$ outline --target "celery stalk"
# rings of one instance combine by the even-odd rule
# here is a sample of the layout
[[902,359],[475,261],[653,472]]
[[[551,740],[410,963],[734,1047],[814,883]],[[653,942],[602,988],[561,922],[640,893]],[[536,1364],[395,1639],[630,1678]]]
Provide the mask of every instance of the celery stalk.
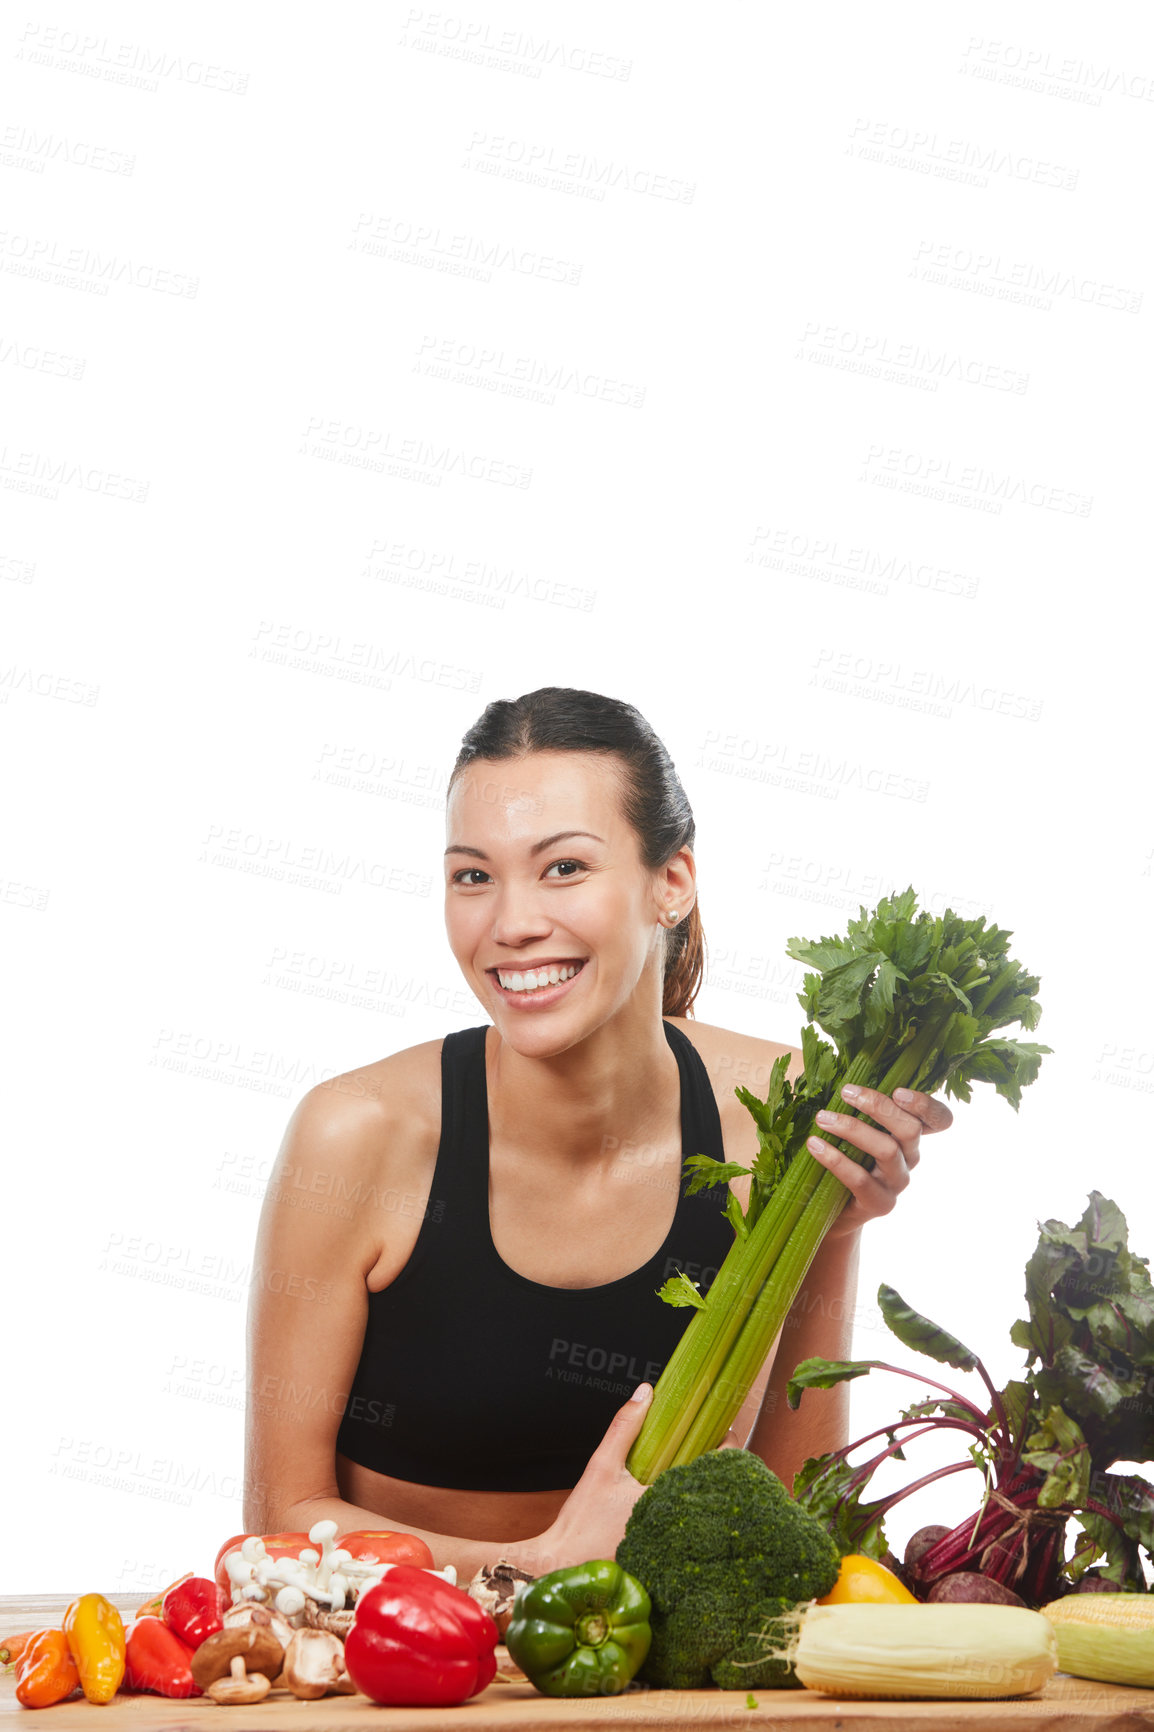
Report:
[[[1040,1012],[1033,995],[1039,983],[1005,955],[1009,933],[953,915],[916,914],[913,890],[881,902],[875,914],[850,923],[848,939],[791,942],[789,952],[799,960],[815,961],[821,973],[807,975],[800,1000],[810,1017],[837,1041],[837,1054],[823,1042],[811,1042],[806,1073],[776,1108],[783,1136],[759,1137],[771,1155],[785,1142],[785,1171],[769,1194],[755,1165],[747,1230],[738,1236],[656,1385],[653,1402],[627,1463],[634,1476],[648,1484],[668,1466],[689,1462],[721,1441],[739,1410],[789,1312],[822,1240],[849,1198],[848,1190],[804,1149],[821,1105],[860,1117],[840,1093],[851,1082],[890,1094],[896,1087],[945,1092],[968,1101],[971,1080],[989,1081],[1015,1106],[1049,1048],[987,1037],[1013,1020],[1033,1028]],[[838,1146],[853,1160],[870,1165],[869,1157],[844,1142]]]

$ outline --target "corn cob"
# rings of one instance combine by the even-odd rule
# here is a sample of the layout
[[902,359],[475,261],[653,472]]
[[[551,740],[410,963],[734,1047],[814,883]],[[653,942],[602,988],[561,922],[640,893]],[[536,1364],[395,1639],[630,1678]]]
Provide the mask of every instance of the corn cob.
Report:
[[1154,1688],[1154,1594],[1101,1592],[1072,1594],[1041,1609],[1056,1630],[1059,1669],[1077,1676],[1103,1682]]
[[1027,1695],[1042,1688],[1059,1665],[1054,1631],[1042,1614],[1021,1608],[978,1604],[854,1605],[812,1606],[802,1620],[796,1655],[796,1674],[804,1686],[834,1695],[880,1698],[1000,1698]]

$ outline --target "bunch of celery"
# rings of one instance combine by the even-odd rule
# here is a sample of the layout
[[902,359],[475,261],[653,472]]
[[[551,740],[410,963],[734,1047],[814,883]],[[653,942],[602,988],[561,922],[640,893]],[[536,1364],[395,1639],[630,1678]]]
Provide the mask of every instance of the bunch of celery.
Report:
[[[912,887],[850,923],[845,938],[790,941],[786,953],[809,967],[799,999],[809,1019],[801,1034],[804,1073],[792,1084],[786,1080],[788,1054],[775,1062],[764,1102],[743,1087],[735,1090],[757,1124],[759,1151],[752,1168],[699,1155],[690,1158],[693,1191],[752,1174],[747,1209],[729,1192],[725,1210],[737,1237],[705,1298],[684,1275],[675,1276],[660,1292],[667,1302],[697,1309],[655,1388],[653,1402],[627,1463],[635,1477],[649,1484],[668,1466],[689,1462],[721,1442],[750,1390],[826,1232],[848,1200],[849,1191],[804,1148],[823,1107],[862,1118],[840,1094],[847,1083],[890,1092],[901,1087],[969,1100],[973,1080],[988,1082],[1017,1109],[1022,1087],[1035,1080],[1045,1046],[989,1036],[1013,1023],[1030,1030],[1038,1023],[1037,980],[1006,954],[1010,933],[947,911],[939,917],[918,911]],[[873,1165],[869,1158],[843,1142],[842,1150],[860,1164]],[[818,1038],[815,1023],[832,1038],[833,1046]]]

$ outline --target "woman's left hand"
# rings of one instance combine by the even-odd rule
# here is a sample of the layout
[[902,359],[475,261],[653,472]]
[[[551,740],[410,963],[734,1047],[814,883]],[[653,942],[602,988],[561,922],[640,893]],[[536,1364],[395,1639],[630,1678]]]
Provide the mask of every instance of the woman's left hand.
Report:
[[898,1089],[892,1098],[872,1088],[843,1089],[843,1097],[876,1123],[835,1112],[817,1114],[817,1130],[839,1139],[873,1157],[875,1165],[870,1172],[817,1135],[808,1138],[807,1149],[848,1188],[852,1196],[828,1234],[829,1239],[858,1231],[867,1220],[890,1213],[920,1158],[920,1137],[925,1133],[935,1133],[948,1129],[954,1117],[946,1105],[920,1092]]

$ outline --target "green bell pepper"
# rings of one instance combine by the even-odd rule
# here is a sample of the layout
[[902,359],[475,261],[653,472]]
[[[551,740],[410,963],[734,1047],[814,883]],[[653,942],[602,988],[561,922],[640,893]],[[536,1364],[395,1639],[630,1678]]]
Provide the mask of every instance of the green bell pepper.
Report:
[[505,1639],[511,1657],[539,1691],[549,1696],[568,1697],[617,1694],[625,1689],[643,1664],[650,1646],[650,1598],[642,1585],[612,1560],[599,1560],[554,1571],[536,1580],[518,1596]]

